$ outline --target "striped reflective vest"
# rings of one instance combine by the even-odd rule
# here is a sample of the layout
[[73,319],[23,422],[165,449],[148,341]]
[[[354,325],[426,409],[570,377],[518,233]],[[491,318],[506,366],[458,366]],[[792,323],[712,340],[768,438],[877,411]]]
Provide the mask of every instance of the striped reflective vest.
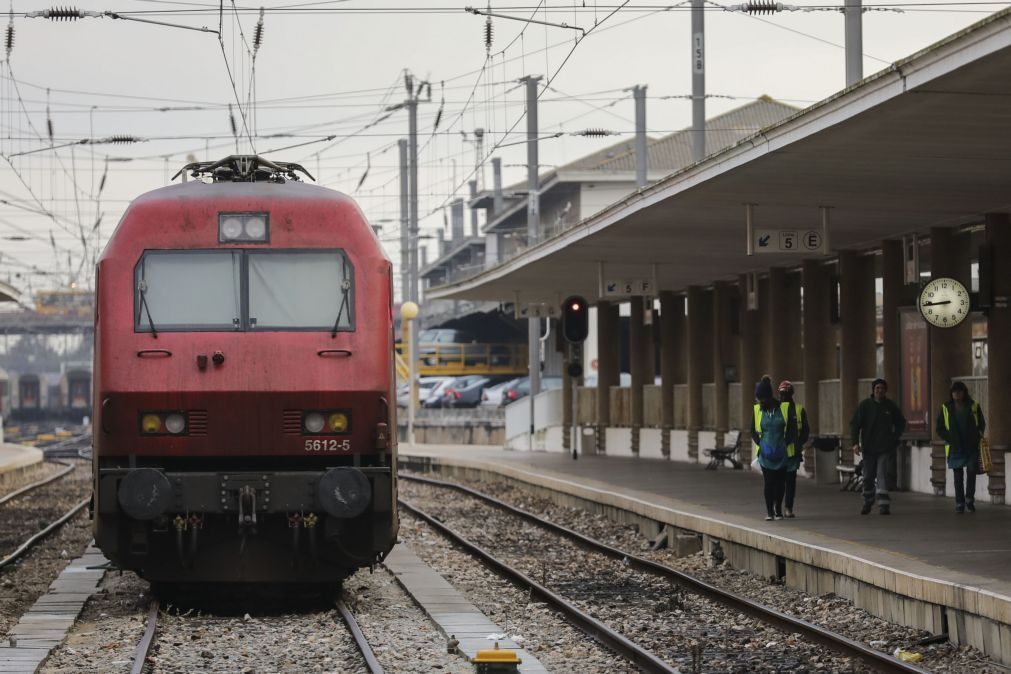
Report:
[[[754,406],[754,428],[756,433],[760,436],[762,435],[761,423],[762,413],[761,405],[756,403]],[[789,414],[790,402],[781,402],[780,409],[787,426],[789,423]],[[794,443],[789,443],[786,448],[786,454],[788,458],[794,457],[796,453],[796,448]],[[795,407],[795,413],[799,422],[801,407],[793,403]],[[760,449],[759,445],[753,443],[755,455],[757,457]]]
[[[944,426],[950,437],[951,429],[949,406],[946,403],[942,405],[942,410]],[[972,418],[978,432],[980,425],[980,408],[977,402],[973,401],[971,408]],[[950,444],[946,443],[945,446],[945,456],[948,457],[950,453]]]

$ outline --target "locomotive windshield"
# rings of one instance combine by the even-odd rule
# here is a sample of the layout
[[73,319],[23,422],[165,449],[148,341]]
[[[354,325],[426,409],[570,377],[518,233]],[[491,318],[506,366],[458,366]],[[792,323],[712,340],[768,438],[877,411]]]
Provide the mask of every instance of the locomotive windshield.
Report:
[[353,269],[342,250],[283,250],[277,251],[211,250],[207,251],[147,251],[136,268],[135,332],[178,331],[353,331]]

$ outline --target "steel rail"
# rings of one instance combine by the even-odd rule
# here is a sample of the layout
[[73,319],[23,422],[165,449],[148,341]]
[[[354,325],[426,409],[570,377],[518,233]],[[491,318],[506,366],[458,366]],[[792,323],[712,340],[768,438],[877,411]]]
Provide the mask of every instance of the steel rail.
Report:
[[338,599],[336,603],[336,607],[342,619],[351,632],[359,649],[365,660],[370,674],[385,674],[383,667],[379,662],[367,639],[361,630],[354,616],[343,600]]
[[62,471],[26,486],[16,491],[6,495],[0,498],[0,506],[18,497],[59,479],[65,476],[74,470],[77,466],[58,461],[51,462],[53,463],[67,467]]
[[746,613],[765,623],[770,624],[788,633],[799,633],[809,640],[823,645],[845,656],[858,659],[878,671],[908,674],[927,674],[924,670],[841,635],[801,619],[786,614],[705,582],[693,576],[659,563],[618,549],[466,486],[430,478],[399,473],[397,478],[455,490],[491,504],[568,538],[584,546],[625,562],[632,568],[656,574],[673,581],[693,592],[736,611]]
[[144,668],[146,664],[147,658],[154,642],[154,637],[156,632],[160,606],[158,599],[153,599],[149,609],[145,631],[143,637],[135,649],[130,674],[142,674]]
[[90,497],[84,499],[75,506],[60,518],[30,538],[12,553],[6,557],[0,560],[0,569],[15,561],[24,555],[30,548],[66,523],[90,503]]
[[671,666],[654,654],[575,606],[561,596],[495,557],[441,522],[408,502],[400,499],[399,505],[418,517],[515,584],[539,596],[590,637],[610,648],[644,672],[651,674],[677,674],[681,671]]

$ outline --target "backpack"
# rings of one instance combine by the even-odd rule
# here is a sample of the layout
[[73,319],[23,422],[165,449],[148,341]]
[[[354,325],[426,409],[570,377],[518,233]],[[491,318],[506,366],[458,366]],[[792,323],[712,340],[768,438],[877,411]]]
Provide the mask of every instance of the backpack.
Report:
[[785,442],[781,442],[775,445],[768,444],[763,437],[759,447],[759,452],[761,457],[771,462],[778,462],[783,460],[786,456],[786,447]]

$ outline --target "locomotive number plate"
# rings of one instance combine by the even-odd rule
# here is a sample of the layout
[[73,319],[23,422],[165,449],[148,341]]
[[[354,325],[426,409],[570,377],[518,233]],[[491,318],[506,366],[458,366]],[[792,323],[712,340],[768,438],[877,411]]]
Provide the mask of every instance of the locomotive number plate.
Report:
[[349,451],[351,447],[350,439],[342,439],[344,440],[332,439],[306,439],[304,449],[308,452],[326,452]]

